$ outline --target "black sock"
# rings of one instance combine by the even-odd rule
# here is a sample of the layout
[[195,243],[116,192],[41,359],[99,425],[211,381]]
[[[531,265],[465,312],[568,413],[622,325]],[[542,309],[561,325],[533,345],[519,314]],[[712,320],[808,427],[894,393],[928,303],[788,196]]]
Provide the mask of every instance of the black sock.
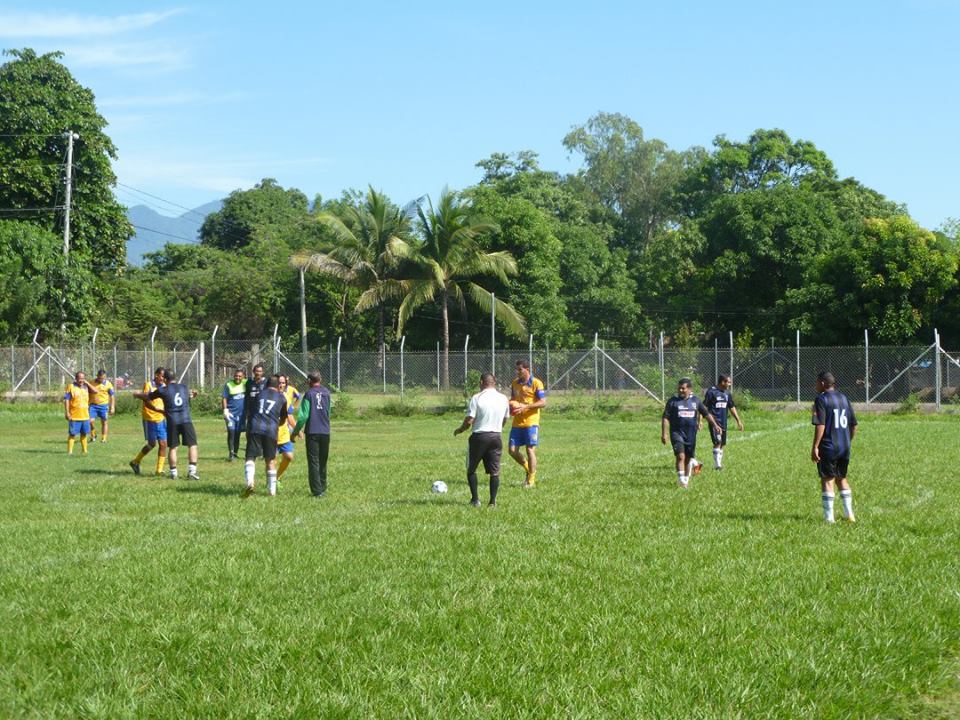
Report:
[[493,504],[495,503],[498,490],[499,489],[500,479],[499,475],[491,475],[489,483],[490,499],[490,503]]
[[478,491],[478,480],[475,472],[468,475],[468,483],[470,488],[471,494],[471,502],[479,502]]
[[229,429],[227,432],[228,456],[232,456],[234,453],[234,438],[235,432]]

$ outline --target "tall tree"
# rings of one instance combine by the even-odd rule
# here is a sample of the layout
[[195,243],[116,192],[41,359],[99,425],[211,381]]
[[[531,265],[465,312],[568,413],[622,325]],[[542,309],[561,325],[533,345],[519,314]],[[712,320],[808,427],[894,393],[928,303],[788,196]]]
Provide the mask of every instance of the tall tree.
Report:
[[294,188],[285,189],[272,178],[266,178],[249,190],[237,190],[230,193],[220,210],[207,216],[200,230],[201,243],[225,250],[241,249],[257,239],[266,240],[276,240],[281,239],[289,245],[298,246],[297,238],[308,233],[309,224],[308,200],[305,194]]
[[471,205],[460,198],[457,193],[444,189],[435,208],[427,197],[427,209],[418,206],[419,228],[423,242],[405,254],[416,264],[419,271],[415,277],[393,284],[404,292],[398,319],[398,333],[402,333],[405,324],[419,307],[438,298],[441,310],[443,356],[442,371],[443,388],[449,388],[449,307],[451,300],[464,307],[467,299],[485,312],[490,312],[493,306],[495,315],[505,326],[509,333],[522,337],[526,330],[524,318],[508,303],[498,300],[494,304],[489,291],[475,281],[482,277],[493,277],[505,284],[510,276],[517,275],[517,264],[512,255],[507,251],[486,252],[480,242],[481,237],[497,230],[495,225],[476,216]]
[[362,292],[355,308],[358,313],[374,307],[377,312],[377,343],[382,359],[385,349],[386,303],[400,292],[397,286],[387,282],[394,278],[402,256],[408,255],[411,225],[410,217],[383,193],[370,187],[360,203],[351,202],[335,204],[334,211],[321,212],[316,216],[318,221],[330,231],[333,237],[333,246],[326,252],[301,254],[293,259],[294,265],[337,277]]

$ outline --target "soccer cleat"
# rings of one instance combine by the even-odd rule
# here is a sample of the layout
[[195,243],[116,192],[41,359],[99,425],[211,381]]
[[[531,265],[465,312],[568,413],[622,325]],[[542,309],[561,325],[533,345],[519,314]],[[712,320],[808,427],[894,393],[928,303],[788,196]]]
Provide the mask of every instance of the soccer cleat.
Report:
[[723,467],[722,466],[718,466],[714,468],[716,472],[717,471],[722,471]]
[[141,472],[140,464],[134,461],[130,461],[129,465],[135,475],[140,476]]
[[683,480],[678,479],[677,483],[679,487],[683,489],[687,489],[689,485],[689,481]]
[[201,480],[198,474],[199,473],[194,472],[190,473],[188,473],[188,480],[197,481]]
[[497,506],[496,502],[494,501],[492,501],[488,503],[488,509],[495,509]]
[[481,505],[480,501],[478,499],[476,500],[471,500],[470,503],[471,506],[479,508]]
[[851,514],[850,516],[847,516],[843,518],[845,522],[852,523],[856,523],[856,519],[854,515]]
[[244,487],[241,493],[241,498],[247,498],[251,496],[254,492],[254,484],[249,484]]
[[703,463],[699,462],[695,462],[697,463],[694,465],[692,474],[695,475],[699,475],[701,472],[703,467]]

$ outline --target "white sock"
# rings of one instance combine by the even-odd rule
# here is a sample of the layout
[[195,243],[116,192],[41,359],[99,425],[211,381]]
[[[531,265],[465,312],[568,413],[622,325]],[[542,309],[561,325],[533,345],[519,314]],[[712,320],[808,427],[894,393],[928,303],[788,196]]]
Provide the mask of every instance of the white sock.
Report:
[[277,481],[277,470],[276,469],[267,471],[268,487],[268,494],[272,496],[276,495]]
[[254,485],[255,471],[255,461],[246,461],[244,468],[244,474],[247,485],[252,487]]
[[193,463],[192,463],[188,465],[188,473],[191,475],[196,475],[197,473],[197,465]]
[[679,471],[677,472],[678,478],[678,483],[682,485],[686,485],[688,481],[686,476],[683,471]]
[[178,475],[178,469],[175,467],[170,467],[169,469],[170,477],[173,479],[177,479]]
[[852,491],[848,489],[846,490],[841,490],[840,495],[842,503],[844,516],[848,518],[853,516],[852,503]]
[[687,469],[687,475],[689,479],[693,474],[693,470],[701,463],[695,458],[691,458],[688,464]]
[[719,448],[714,448],[713,453],[715,465],[716,468],[720,468],[722,465],[722,450]]
[[824,515],[824,520],[829,523],[834,523],[834,500],[835,496],[834,493],[826,493],[825,491],[822,495],[822,500]]
[[718,466],[722,467],[722,462],[724,453],[724,449],[721,447],[719,450],[719,457]]

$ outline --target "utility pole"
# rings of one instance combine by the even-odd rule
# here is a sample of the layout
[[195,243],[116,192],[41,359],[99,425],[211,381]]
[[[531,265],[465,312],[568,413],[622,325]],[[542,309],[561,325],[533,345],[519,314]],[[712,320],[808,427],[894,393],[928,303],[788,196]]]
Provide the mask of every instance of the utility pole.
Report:
[[72,192],[73,141],[80,136],[72,131],[65,133],[68,140],[66,167],[65,196],[65,212],[64,221],[63,250],[65,258],[69,255],[70,245],[70,219]]
[[300,314],[301,335],[302,366],[305,372],[309,371],[308,362],[307,321],[305,303],[305,272],[302,266],[299,269]]

